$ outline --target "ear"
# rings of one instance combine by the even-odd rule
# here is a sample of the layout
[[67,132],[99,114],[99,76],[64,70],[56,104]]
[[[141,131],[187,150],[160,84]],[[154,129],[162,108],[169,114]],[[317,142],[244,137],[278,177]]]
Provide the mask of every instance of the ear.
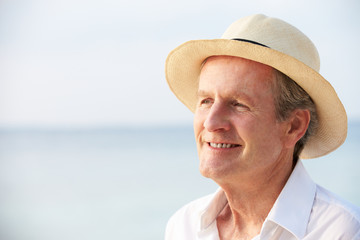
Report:
[[298,140],[302,138],[306,132],[307,129],[310,122],[310,114],[309,110],[305,109],[297,109],[292,112],[292,113],[288,120],[288,124],[286,134],[286,146],[290,148],[295,146]]

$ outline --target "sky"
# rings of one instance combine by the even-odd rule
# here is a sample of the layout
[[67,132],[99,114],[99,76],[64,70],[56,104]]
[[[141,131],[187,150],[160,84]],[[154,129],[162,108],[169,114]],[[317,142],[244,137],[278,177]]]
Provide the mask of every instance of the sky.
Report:
[[114,0],[0,0],[0,127],[79,127],[177,125],[192,125],[192,113],[178,101],[168,88],[164,74],[164,64],[167,54],[174,48],[187,40],[219,38],[228,26],[239,18],[256,13],[262,13],[266,15],[283,19],[303,31],[317,46],[321,61],[320,73],[334,86],[347,111],[350,122],[360,120],[359,68],[360,42],[359,14],[360,4],[359,0],[301,0],[266,0],[238,1],[190,0],[172,1],[168,0],[136,1]]

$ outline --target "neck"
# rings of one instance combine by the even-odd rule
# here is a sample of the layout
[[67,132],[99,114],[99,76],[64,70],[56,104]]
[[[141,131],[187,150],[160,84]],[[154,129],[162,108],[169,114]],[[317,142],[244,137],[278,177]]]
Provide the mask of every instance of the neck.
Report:
[[217,221],[220,236],[224,236],[220,239],[244,239],[251,238],[259,234],[263,223],[287,181],[293,169],[292,161],[281,161],[277,166],[270,168],[272,169],[265,168],[260,171],[254,172],[235,178],[225,181],[219,181],[217,182],[225,192],[228,201],[228,205],[224,209],[218,216]]

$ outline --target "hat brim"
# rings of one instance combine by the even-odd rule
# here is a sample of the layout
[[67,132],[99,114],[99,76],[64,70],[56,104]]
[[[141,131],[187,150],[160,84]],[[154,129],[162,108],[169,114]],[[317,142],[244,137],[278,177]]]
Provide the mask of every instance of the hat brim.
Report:
[[193,112],[195,111],[197,99],[198,81],[202,63],[207,58],[211,56],[222,56],[222,55],[239,57],[251,60],[268,65],[280,71],[288,76],[304,89],[311,97],[315,104],[318,116],[319,124],[316,134],[310,138],[300,156],[302,159],[315,158],[325,155],[336,149],[345,141],[347,133],[347,118],[345,110],[341,102],[331,84],[322,77],[319,73],[295,58],[270,48],[265,47],[250,43],[225,39],[215,39],[211,40],[197,40],[189,41],[176,48],[168,55],[165,66],[165,75],[170,88],[179,100]]

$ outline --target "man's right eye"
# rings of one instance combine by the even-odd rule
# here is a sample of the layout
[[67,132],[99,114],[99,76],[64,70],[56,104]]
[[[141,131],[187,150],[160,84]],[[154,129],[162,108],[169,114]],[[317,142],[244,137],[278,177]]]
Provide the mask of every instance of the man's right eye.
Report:
[[212,103],[212,100],[207,98],[208,99],[204,99],[200,101],[200,105],[207,105]]
[[201,104],[207,104],[211,103],[211,100],[209,99],[203,99],[202,101],[201,99]]

